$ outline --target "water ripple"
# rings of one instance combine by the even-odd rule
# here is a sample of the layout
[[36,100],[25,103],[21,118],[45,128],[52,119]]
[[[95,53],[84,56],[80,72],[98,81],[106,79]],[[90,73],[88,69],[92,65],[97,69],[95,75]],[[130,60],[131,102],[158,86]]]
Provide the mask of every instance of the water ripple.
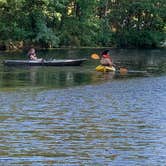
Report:
[[19,90],[12,93],[8,92],[0,92],[0,99],[1,104],[0,113],[1,113],[0,120],[0,146],[1,150],[0,155],[0,163],[9,165],[13,164],[18,165],[119,165],[161,165],[166,162],[166,157],[165,153],[166,145],[166,114],[165,110],[166,106],[166,90],[165,85],[166,81],[166,77],[161,77],[129,79],[109,82],[94,86],[86,86],[57,90],[44,90],[40,91],[26,90]]

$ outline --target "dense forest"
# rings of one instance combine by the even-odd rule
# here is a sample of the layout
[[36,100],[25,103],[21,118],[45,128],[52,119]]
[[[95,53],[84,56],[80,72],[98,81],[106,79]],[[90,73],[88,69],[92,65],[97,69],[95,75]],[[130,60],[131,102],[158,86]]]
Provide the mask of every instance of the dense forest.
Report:
[[0,0],[0,45],[1,49],[23,48],[27,46],[33,45],[44,48],[67,47],[127,47],[148,48],[157,47],[166,40],[166,5],[165,0]]

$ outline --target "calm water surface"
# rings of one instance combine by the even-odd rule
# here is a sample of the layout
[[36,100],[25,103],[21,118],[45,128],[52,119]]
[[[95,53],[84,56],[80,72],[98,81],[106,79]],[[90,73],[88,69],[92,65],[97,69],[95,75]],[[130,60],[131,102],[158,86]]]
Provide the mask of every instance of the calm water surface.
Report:
[[[130,72],[125,75],[117,74],[106,74],[96,73],[94,69],[98,62],[90,59],[80,67],[66,67],[62,68],[54,67],[31,67],[13,68],[0,65],[0,161],[0,165],[32,165],[34,166],[43,165],[107,165],[124,166],[129,165],[133,166],[138,165],[152,166],[165,165],[166,161],[166,86],[166,79],[165,64],[166,60],[165,51],[161,50],[148,50],[144,51],[132,50],[113,50],[113,56],[116,61],[128,66]],[[58,50],[60,51],[40,52],[41,57],[50,58],[65,58],[65,53],[70,58],[79,56],[88,58],[90,54],[97,50]],[[1,53],[1,60],[14,58],[18,57],[24,59],[23,53],[16,55],[5,53]],[[144,70],[148,71],[147,73],[134,71],[140,71]]]

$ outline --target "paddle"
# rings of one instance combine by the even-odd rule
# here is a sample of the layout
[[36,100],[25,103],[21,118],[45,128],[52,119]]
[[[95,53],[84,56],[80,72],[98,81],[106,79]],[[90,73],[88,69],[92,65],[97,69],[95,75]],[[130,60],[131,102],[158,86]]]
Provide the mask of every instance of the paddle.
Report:
[[[113,66],[114,66],[118,68],[120,73],[122,74],[126,74],[128,71],[128,69],[124,68],[121,67],[114,64]],[[92,55],[91,53],[91,58],[97,60],[101,59],[99,55],[95,53],[93,53]]]
[[101,58],[100,57],[98,54],[94,53],[92,55],[91,53],[91,58],[96,60]]

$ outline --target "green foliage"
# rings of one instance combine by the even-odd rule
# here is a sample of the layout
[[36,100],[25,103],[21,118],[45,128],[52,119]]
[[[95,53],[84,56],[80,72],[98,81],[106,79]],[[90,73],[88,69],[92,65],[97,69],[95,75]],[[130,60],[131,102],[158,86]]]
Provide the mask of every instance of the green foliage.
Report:
[[153,0],[137,1],[131,0],[129,4],[129,1],[123,1],[123,3],[119,3],[114,6],[118,9],[114,9],[113,13],[111,13],[110,20],[117,30],[115,34],[115,38],[117,42],[117,45],[121,47],[154,47],[158,46],[161,41],[165,40],[165,34],[164,30],[165,22],[165,15],[163,15],[164,11],[163,9],[166,9],[166,5],[164,3],[162,7],[162,3],[161,1]]
[[158,32],[154,31],[150,31],[146,30],[142,31],[130,30],[132,31],[123,31],[123,33],[118,33],[119,36],[116,35],[117,39],[118,46],[121,47],[131,47],[144,48],[148,48],[155,47],[159,45],[159,41],[161,41],[165,39],[163,35],[163,33]]
[[0,0],[0,41],[23,41],[26,43],[33,43],[41,46],[42,47],[81,46],[108,46],[116,45],[120,47],[156,47],[162,42],[166,40],[166,7],[165,0],[144,0],[142,1],[130,0],[56,0],[4,0]]
[[53,47],[57,47],[59,42],[59,38],[57,37],[55,33],[53,33],[52,29],[48,28],[44,23],[39,23],[39,21],[37,25],[38,33],[36,35],[35,39],[34,37],[34,42],[41,43],[41,44],[43,47],[47,47],[51,48]]

